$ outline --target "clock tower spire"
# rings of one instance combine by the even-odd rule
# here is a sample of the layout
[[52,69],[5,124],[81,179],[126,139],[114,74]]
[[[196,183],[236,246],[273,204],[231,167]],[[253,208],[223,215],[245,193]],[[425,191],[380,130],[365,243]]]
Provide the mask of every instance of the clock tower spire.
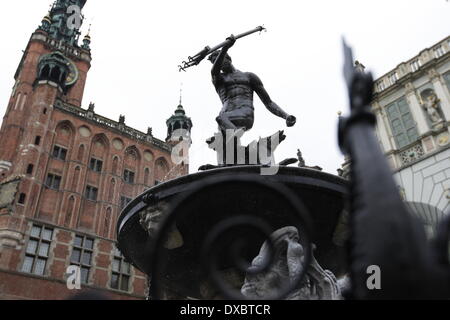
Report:
[[[38,148],[51,142],[51,138],[48,134],[55,105],[62,104],[81,110],[82,101],[88,72],[91,64],[90,34],[85,38],[82,45],[78,44],[81,26],[84,18],[81,12],[87,0],[57,0],[53,4],[37,29],[31,36],[18,67],[14,77],[15,82],[4,119],[0,131],[0,140],[7,141],[7,145],[0,149],[0,181],[8,175],[13,174],[22,169],[20,163],[26,160],[24,155],[31,145]],[[35,153],[29,157],[38,157]],[[38,149],[40,153],[45,149]]]
[[64,44],[72,46],[78,46],[78,41],[80,34],[80,29],[84,20],[84,17],[81,12],[87,0],[57,0],[52,6],[46,20],[44,17],[43,24],[39,27],[48,33],[53,39],[64,42]]

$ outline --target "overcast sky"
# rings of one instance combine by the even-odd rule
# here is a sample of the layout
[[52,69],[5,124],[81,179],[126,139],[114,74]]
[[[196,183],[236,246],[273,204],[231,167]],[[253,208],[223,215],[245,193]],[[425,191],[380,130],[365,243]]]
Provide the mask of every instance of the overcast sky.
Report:
[[[253,129],[244,135],[244,144],[260,136],[268,136],[280,129],[286,129],[287,139],[281,144],[276,153],[277,161],[290,157],[295,157],[297,148],[301,149],[308,165],[320,165],[328,172],[335,173],[344,160],[337,147],[336,129],[338,110],[347,111],[347,99],[342,74],[341,34],[355,48],[355,57],[378,77],[449,35],[450,31],[450,3],[445,0],[336,0],[294,1],[233,0],[221,1],[191,0],[169,0],[159,1],[137,0],[120,1],[88,0],[84,12],[86,17],[83,35],[92,21],[92,67],[89,73],[83,104],[86,109],[90,101],[95,102],[97,113],[115,120],[122,114],[126,114],[126,124],[145,132],[149,126],[153,127],[155,136],[164,140],[167,131],[165,123],[178,105],[180,86],[183,82],[183,106],[194,123],[191,153],[191,172],[195,172],[200,165],[215,162],[215,155],[203,142],[216,131],[215,117],[219,114],[221,104],[210,80],[211,63],[207,60],[185,73],[179,73],[177,66],[190,55],[194,55],[207,45],[213,46],[221,42],[231,33],[238,34],[263,24],[269,31],[239,40],[229,52],[238,70],[254,72],[260,77],[273,100],[287,112],[296,116],[298,120],[296,127],[286,128],[285,121],[272,115],[255,96],[255,124]],[[52,0],[15,0],[0,2],[1,57],[0,62],[0,114],[4,114],[14,81],[13,76],[31,33],[38,27]]]

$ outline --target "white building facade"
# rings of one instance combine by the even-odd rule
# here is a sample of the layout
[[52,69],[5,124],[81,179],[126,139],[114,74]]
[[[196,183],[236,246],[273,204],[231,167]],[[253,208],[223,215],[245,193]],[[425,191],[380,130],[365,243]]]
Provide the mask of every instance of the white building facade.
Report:
[[392,168],[402,196],[414,213],[422,219],[429,233],[433,233],[435,225],[445,214],[450,213],[450,36],[430,48],[423,50],[420,54],[406,62],[401,63],[394,69],[375,81],[375,94],[372,106],[373,110],[377,117],[376,135]]

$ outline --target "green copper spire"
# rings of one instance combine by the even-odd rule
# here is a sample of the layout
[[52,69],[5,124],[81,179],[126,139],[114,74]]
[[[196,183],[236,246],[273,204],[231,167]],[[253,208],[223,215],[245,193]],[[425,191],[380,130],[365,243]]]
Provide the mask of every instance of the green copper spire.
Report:
[[185,139],[190,139],[191,130],[193,126],[192,122],[190,118],[186,116],[186,113],[183,107],[180,103],[172,116],[168,119],[166,123],[168,128],[168,135],[165,142],[173,141],[174,142],[180,141],[180,138]]
[[90,51],[91,38],[90,36],[91,26],[90,24],[88,31],[88,32],[85,36],[83,40],[83,45],[81,46],[82,48]]
[[87,0],[56,0],[50,10],[49,14],[44,18],[40,27],[43,30],[49,33],[49,36],[57,40],[62,41],[67,45],[74,46],[78,46],[78,41],[80,34],[80,29],[84,19],[84,17],[81,12]]

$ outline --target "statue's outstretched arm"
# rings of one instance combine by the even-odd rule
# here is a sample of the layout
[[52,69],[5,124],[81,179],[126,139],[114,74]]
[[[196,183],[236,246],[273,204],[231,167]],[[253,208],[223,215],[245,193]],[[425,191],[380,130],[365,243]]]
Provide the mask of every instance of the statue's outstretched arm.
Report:
[[272,100],[264,87],[263,83],[258,76],[250,72],[249,74],[254,91],[257,93],[263,103],[270,112],[277,116],[287,120],[287,124],[289,127],[295,125],[296,121],[295,117],[288,114],[274,102]]
[[233,46],[236,41],[234,35],[231,35],[228,39],[227,37],[228,44],[224,45],[219,54],[212,68],[211,73],[213,77],[220,75],[220,72],[222,68],[222,66],[228,50]]

